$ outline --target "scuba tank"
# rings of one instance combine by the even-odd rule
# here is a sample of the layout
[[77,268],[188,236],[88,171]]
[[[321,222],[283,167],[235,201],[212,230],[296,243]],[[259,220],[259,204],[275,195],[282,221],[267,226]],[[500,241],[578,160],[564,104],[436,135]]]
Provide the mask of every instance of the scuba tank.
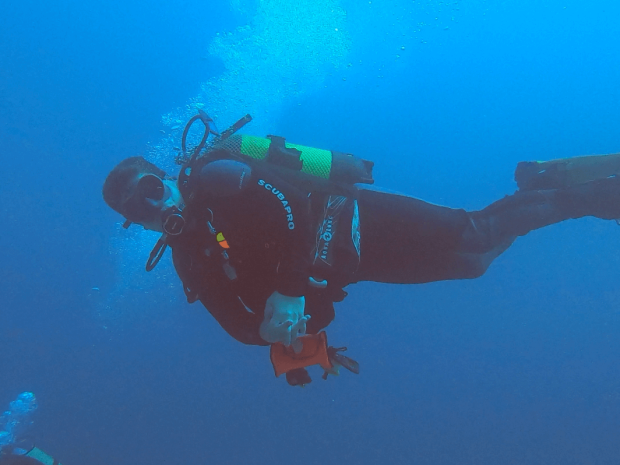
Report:
[[[214,130],[212,126],[213,120],[203,111],[199,109],[199,114],[189,119],[183,134],[182,143],[183,157],[177,158],[177,163],[183,165],[179,178],[179,184],[182,194],[189,194],[189,180],[196,161],[201,160],[221,158],[234,158],[251,166],[259,163],[265,165],[286,179],[293,179],[293,183],[306,190],[328,193],[345,193],[356,183],[373,184],[374,180],[372,174],[374,163],[349,154],[287,143],[284,137],[269,135],[265,138],[246,135],[234,135],[238,130],[253,119],[250,115],[246,115],[221,134]],[[199,120],[205,125],[205,131],[200,143],[194,150],[192,156],[187,158],[186,138],[192,124]],[[215,138],[204,155],[199,156],[206,145],[209,134],[214,134]]]
[[373,163],[345,153],[320,149],[289,143],[282,137],[270,135],[265,138],[245,135],[231,137],[214,145],[214,149],[222,148],[238,156],[248,163],[263,162],[269,164],[270,168],[285,175],[296,177],[299,182],[304,182],[319,190],[338,184],[352,185],[358,183],[373,184],[372,171]]

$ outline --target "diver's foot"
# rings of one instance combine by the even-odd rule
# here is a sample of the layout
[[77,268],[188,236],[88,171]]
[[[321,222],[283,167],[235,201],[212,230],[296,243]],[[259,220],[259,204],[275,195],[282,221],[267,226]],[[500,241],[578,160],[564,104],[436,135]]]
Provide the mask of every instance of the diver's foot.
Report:
[[559,207],[566,212],[569,217],[576,218],[587,216],[592,216],[603,219],[610,220],[620,219],[620,177],[614,176],[588,182],[570,187],[565,189],[559,189],[556,193]]

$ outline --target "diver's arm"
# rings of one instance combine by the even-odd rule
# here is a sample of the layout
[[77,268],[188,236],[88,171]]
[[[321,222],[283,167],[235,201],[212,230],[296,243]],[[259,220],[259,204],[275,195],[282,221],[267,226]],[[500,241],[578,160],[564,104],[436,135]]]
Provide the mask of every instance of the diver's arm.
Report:
[[173,263],[187,293],[192,297],[190,302],[195,301],[197,297],[205,307],[214,317],[226,332],[240,342],[250,345],[268,345],[258,334],[262,317],[249,311],[234,292],[230,281],[219,267],[209,267],[208,264],[193,260],[191,254],[179,248],[173,248]]
[[248,345],[267,345],[269,344],[260,337],[259,330],[260,324],[262,320],[259,316],[249,311],[237,296],[233,294],[224,295],[220,292],[211,292],[207,291],[199,294],[199,298],[201,302],[227,333],[238,341]]

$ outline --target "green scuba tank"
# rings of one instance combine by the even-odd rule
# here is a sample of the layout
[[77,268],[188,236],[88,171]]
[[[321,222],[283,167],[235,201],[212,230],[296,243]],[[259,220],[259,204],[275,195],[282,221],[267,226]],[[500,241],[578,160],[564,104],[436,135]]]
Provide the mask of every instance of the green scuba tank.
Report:
[[373,183],[372,170],[374,163],[345,153],[314,148],[297,144],[287,143],[283,137],[269,135],[265,138],[246,135],[235,135],[215,144],[213,149],[222,148],[249,161],[262,161],[279,170],[283,169],[299,173],[321,186],[334,183],[338,184]]
[[[246,115],[221,134],[212,129],[211,124],[213,120],[202,111],[190,119],[185,129],[182,141],[183,152],[187,153],[185,139],[190,126],[199,119],[205,126],[205,135],[190,157],[179,158],[178,162],[184,166],[179,177],[180,183],[184,188],[195,161],[228,157],[240,160],[250,165],[263,164],[284,178],[293,179],[295,183],[309,191],[319,191],[329,193],[346,193],[356,183],[373,184],[374,180],[372,174],[374,163],[349,154],[288,143],[283,137],[269,135],[265,138],[247,135],[236,135],[235,132],[253,119],[250,115]],[[216,135],[214,142],[201,154],[210,133]]]

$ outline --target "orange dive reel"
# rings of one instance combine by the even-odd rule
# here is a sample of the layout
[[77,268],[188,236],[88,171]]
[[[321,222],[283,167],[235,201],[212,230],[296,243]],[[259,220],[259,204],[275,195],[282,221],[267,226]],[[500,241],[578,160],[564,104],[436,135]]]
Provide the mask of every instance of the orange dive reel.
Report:
[[[302,349],[300,353],[296,353],[291,346],[286,346],[281,343],[273,343],[270,347],[270,357],[276,377],[288,373],[314,365],[319,365],[324,371],[323,379],[327,379],[328,374],[338,375],[340,366],[344,367],[355,374],[359,374],[359,364],[350,358],[339,353],[347,350],[346,347],[338,348],[328,347],[326,333],[322,331],[314,335],[305,335],[298,338],[302,343]],[[302,385],[308,383],[299,383]]]

